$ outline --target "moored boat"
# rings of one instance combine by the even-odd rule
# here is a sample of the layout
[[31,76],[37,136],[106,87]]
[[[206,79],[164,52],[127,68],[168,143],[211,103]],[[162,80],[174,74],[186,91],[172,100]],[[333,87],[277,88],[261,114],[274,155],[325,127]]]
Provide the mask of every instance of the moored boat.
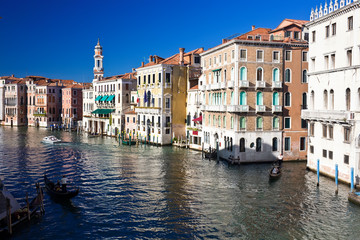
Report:
[[14,226],[15,228],[22,223],[28,221],[35,215],[39,212],[44,213],[43,202],[43,193],[41,187],[37,184],[37,196],[29,202],[27,198],[27,202],[26,206],[21,206],[8,190],[5,188],[4,184],[0,181],[0,233],[6,233],[12,234]]
[[348,197],[348,201],[358,205],[360,206],[360,192],[349,192]]
[[54,136],[46,136],[48,137],[44,137],[42,141],[44,143],[52,144],[61,143],[62,141]]
[[281,167],[277,165],[274,165],[271,169],[269,173],[270,180],[271,179],[276,179],[280,177],[282,173]]
[[132,141],[124,139],[122,141],[123,146],[124,145],[136,145],[136,141],[134,140],[130,140]]
[[69,199],[74,197],[78,195],[79,191],[79,188],[77,188],[73,190],[69,190],[63,191],[60,187],[60,186],[57,187],[50,179],[49,180],[45,174],[44,176],[44,180],[46,189],[50,196],[55,197],[61,199]]

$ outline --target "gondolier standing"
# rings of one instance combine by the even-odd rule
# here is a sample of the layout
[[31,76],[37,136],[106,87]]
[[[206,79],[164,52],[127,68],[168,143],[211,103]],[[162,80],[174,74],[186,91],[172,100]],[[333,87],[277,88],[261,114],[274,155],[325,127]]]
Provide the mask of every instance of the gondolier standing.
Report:
[[283,159],[283,155],[280,153],[277,158],[278,158],[279,167],[283,166],[282,165]]
[[67,190],[66,187],[68,183],[68,180],[64,174],[61,180],[62,190],[64,192],[68,191]]

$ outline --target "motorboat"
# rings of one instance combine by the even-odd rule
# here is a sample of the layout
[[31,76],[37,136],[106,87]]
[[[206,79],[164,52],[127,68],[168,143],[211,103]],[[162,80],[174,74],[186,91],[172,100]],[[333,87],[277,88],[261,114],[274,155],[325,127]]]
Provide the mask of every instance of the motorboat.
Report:
[[48,137],[44,137],[42,141],[43,143],[47,143],[52,144],[61,143],[62,141],[54,136],[46,136]]

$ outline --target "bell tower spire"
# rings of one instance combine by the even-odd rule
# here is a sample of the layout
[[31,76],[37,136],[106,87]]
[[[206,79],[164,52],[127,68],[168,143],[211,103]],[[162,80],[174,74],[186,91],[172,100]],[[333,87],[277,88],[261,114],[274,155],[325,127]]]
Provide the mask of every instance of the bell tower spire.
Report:
[[99,80],[102,78],[103,78],[104,71],[103,66],[103,61],[102,48],[100,44],[100,40],[98,39],[97,45],[95,47],[94,52],[95,50],[94,61],[94,78],[95,80]]

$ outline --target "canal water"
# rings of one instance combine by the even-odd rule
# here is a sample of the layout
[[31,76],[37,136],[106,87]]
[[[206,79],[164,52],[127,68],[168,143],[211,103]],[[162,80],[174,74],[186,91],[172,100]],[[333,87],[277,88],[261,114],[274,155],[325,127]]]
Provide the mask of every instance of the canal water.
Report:
[[[113,138],[89,138],[85,135],[66,132],[51,132],[45,129],[27,128],[9,128],[1,127],[0,132],[0,176],[7,187],[19,200],[23,202],[26,192],[35,195],[35,183],[40,182],[43,186],[43,176],[45,172],[55,181],[65,174],[81,189],[79,195],[68,202],[60,203],[45,194],[45,215],[18,229],[11,239],[185,239],[358,239],[360,234],[360,207],[347,202],[348,186],[340,185],[338,197],[335,194],[335,184],[330,179],[320,178],[320,188],[316,187],[316,174],[307,171],[305,163],[284,163],[283,174],[280,179],[274,182],[269,182],[268,173],[271,164],[259,164],[232,166],[225,163],[201,159],[201,153],[191,150],[168,147],[141,146],[137,147],[120,146]],[[42,137],[53,134],[67,142],[57,145],[41,144]]]

